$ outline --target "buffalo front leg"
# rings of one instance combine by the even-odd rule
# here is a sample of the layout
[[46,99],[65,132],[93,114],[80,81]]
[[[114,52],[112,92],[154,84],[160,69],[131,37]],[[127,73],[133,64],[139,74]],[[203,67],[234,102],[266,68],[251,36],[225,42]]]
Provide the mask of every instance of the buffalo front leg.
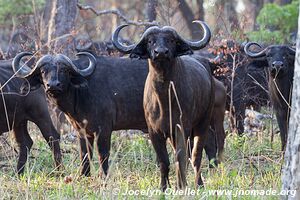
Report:
[[167,184],[169,184],[169,180],[168,176],[169,172],[169,167],[170,163],[169,161],[168,154],[166,146],[166,139],[162,133],[155,133],[151,131],[149,131],[149,135],[155,151],[157,155],[157,157],[160,167],[161,177],[160,186],[162,191],[165,191],[167,187]]
[[110,154],[111,138],[111,130],[107,130],[109,131],[101,131],[101,133],[97,135],[96,142],[97,140],[97,146],[99,158],[99,161],[102,167],[102,170],[105,176],[107,176],[108,172],[108,167],[109,169],[108,163]]
[[[62,163],[62,159],[60,147],[59,143],[60,141],[60,136],[56,130],[51,122],[51,121],[50,117],[49,119],[44,121],[39,119],[34,121],[35,124],[37,125],[41,132],[44,138],[52,151],[55,163],[55,167],[59,169],[61,167]],[[41,119],[43,119],[42,117]]]
[[244,124],[245,114],[246,106],[244,102],[243,101],[245,100],[238,100],[242,102],[234,102],[234,111],[235,109],[234,116],[236,124],[236,126],[235,126],[237,130],[239,136],[242,136],[244,132]]
[[90,170],[90,161],[92,160],[93,154],[93,150],[94,136],[92,135],[81,135],[80,138],[80,146],[81,150],[80,154],[81,160],[81,175],[89,176],[91,175]]
[[278,124],[280,130],[281,146],[281,150],[284,151],[285,151],[285,149],[287,141],[288,125],[287,115],[285,114],[279,113],[281,112],[276,112],[276,116]]
[[28,152],[30,152],[30,150],[33,144],[33,142],[31,138],[28,133],[27,128],[27,122],[23,122],[25,123],[21,123],[21,125],[17,126],[16,125],[13,129],[15,137],[20,149],[18,161],[17,166],[17,172],[19,175],[23,173],[24,172],[24,168],[28,157]]

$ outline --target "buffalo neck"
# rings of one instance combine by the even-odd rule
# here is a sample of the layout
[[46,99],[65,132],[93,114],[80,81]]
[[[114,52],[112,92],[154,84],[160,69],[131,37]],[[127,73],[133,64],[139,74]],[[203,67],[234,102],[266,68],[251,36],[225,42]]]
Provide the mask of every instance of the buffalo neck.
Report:
[[[150,82],[149,80],[150,87],[153,92],[157,94],[156,96],[158,101],[159,101],[160,106],[165,107],[163,108],[168,108],[169,103],[168,92],[170,81],[173,81],[177,92],[181,91],[179,83],[180,82],[176,80],[180,80],[184,79],[183,75],[184,69],[183,71],[182,64],[180,58],[176,58],[168,62],[153,62],[149,59],[149,73],[147,79],[151,80]],[[170,95],[173,96],[170,98],[175,99],[174,95]],[[168,109],[164,110],[168,112]]]
[[269,82],[270,92],[276,102],[272,102],[275,103],[277,103],[278,107],[279,105],[282,107],[288,108],[287,103],[290,105],[291,105],[291,99],[292,99],[290,95],[292,94],[293,81],[294,73],[294,67],[291,63],[290,66],[290,67],[286,74],[277,77],[273,77],[269,71]]
[[148,75],[151,79],[154,82],[161,85],[169,85],[170,81],[173,81],[180,77],[181,72],[182,74],[181,62],[180,58],[175,58],[171,60],[167,60],[156,62],[149,59],[148,61],[149,65],[149,73]]
[[81,115],[88,111],[88,99],[89,101],[88,94],[88,89],[80,89],[73,87],[75,86],[70,86],[66,91],[58,96],[54,97],[48,95],[48,98],[62,111],[66,114],[70,116],[74,117],[78,115],[78,113],[81,113]]

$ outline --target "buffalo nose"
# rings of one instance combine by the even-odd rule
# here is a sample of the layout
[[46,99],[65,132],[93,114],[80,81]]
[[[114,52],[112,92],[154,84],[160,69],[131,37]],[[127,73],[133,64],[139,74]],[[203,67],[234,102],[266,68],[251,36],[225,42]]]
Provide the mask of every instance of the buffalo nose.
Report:
[[60,87],[61,83],[58,81],[53,81],[55,82],[47,83],[46,85],[48,90],[49,89],[55,89]]
[[279,67],[283,67],[283,62],[281,61],[274,61],[272,64],[273,69],[274,68]]
[[154,51],[155,55],[158,56],[163,56],[168,54],[169,50],[166,48],[158,47],[160,48],[156,48]]

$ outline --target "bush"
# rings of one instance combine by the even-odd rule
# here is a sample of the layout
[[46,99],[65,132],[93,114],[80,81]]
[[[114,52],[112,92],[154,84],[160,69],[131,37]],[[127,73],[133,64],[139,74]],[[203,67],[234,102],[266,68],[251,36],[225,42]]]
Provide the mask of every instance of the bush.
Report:
[[284,43],[291,42],[290,40],[291,33],[297,30],[297,26],[299,2],[298,0],[294,0],[292,3],[282,6],[280,6],[274,3],[264,5],[257,17],[256,21],[260,28],[258,31],[253,31],[247,34],[251,41],[257,41],[269,43]]
[[36,7],[39,8],[40,8],[44,5],[45,1],[46,0],[0,0],[0,23],[11,24],[12,24],[12,18],[13,18],[20,15],[24,15],[33,14],[33,2],[34,2]]

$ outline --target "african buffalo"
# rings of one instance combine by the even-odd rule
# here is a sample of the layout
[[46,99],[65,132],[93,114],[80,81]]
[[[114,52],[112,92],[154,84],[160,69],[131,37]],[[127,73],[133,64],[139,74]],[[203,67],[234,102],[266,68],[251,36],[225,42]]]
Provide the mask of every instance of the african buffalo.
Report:
[[[205,56],[210,58],[210,65],[216,78],[222,82],[223,82],[227,90],[227,100],[226,109],[230,111],[230,104],[232,100],[233,111],[231,121],[232,127],[236,128],[239,135],[244,134],[244,127],[245,111],[247,107],[252,106],[254,109],[259,110],[261,106],[265,106],[269,104],[267,76],[262,66],[267,66],[267,62],[263,60],[253,60],[248,58],[244,51],[244,43],[240,44],[229,39],[225,44],[213,47],[215,52],[213,53],[201,52],[197,52],[196,55]],[[220,53],[217,55],[216,51]],[[235,71],[233,76],[233,70]]]
[[269,80],[268,79],[269,87],[269,92],[270,98],[274,108],[277,121],[279,126],[282,146],[282,151],[284,151],[286,146],[289,120],[291,103],[291,96],[293,80],[294,72],[295,53],[295,49],[292,48],[286,45],[272,45],[267,47],[263,49],[258,52],[251,51],[250,48],[252,46],[256,46],[261,47],[258,43],[252,42],[248,42],[245,46],[244,50],[248,56],[254,59],[262,59],[267,61],[268,65],[267,65]]
[[27,160],[28,154],[33,144],[33,142],[28,132],[27,122],[30,121],[36,124],[40,130],[43,136],[53,151],[56,167],[61,166],[61,154],[59,144],[60,136],[55,129],[53,125],[49,114],[44,91],[42,89],[38,89],[35,91],[28,94],[21,92],[21,88],[28,83],[23,79],[17,77],[13,77],[14,73],[12,69],[12,60],[5,60],[0,62],[0,81],[1,85],[0,116],[0,135],[4,132],[11,131],[12,129],[19,147],[20,148],[17,166],[18,175],[24,172],[24,167]]
[[129,129],[137,129],[146,131],[146,125],[142,103],[144,85],[147,73],[147,63],[144,61],[132,61],[126,58],[100,57],[95,58],[92,54],[85,52],[78,53],[83,57],[76,60],[71,61],[67,56],[60,54],[54,56],[50,55],[46,55],[40,58],[33,69],[26,67],[20,68],[19,61],[25,56],[31,55],[31,53],[23,52],[18,55],[15,60],[15,71],[19,70],[17,75],[28,78],[32,86],[39,85],[43,85],[49,100],[57,106],[60,110],[64,112],[70,122],[73,126],[80,134],[80,140],[82,167],[81,174],[88,176],[90,175],[90,160],[93,154],[93,147],[94,139],[96,139],[99,158],[104,174],[107,175],[108,169],[108,163],[111,141],[111,132],[114,130]]
[[[130,129],[138,129],[147,132],[147,125],[144,117],[143,102],[143,96],[144,86],[148,70],[147,62],[142,60],[133,60],[126,58],[117,58],[100,56],[95,58],[87,52],[81,53],[81,56],[85,56],[89,58],[90,62],[84,57],[72,61],[67,57],[60,54],[55,56],[47,55],[43,57],[38,61],[33,69],[26,67],[20,68],[19,62],[24,57],[32,54],[24,51],[16,56],[15,61],[14,69],[17,73],[16,75],[27,78],[31,84],[31,88],[43,85],[49,101],[54,104],[65,113],[71,123],[80,134],[80,140],[82,167],[81,174],[86,175],[90,175],[90,160],[93,154],[92,150],[95,137],[96,137],[100,163],[101,163],[104,174],[107,174],[110,148],[110,140],[112,130]],[[206,150],[210,159],[215,158],[214,145],[213,141]]]
[[[113,35],[113,42],[117,49],[124,53],[130,54],[130,57],[136,57],[144,59],[148,59],[149,67],[149,71],[145,85],[143,102],[146,120],[150,137],[160,163],[161,179],[161,189],[165,190],[169,181],[169,160],[166,145],[166,141],[169,137],[175,150],[176,160],[179,164],[179,170],[176,171],[177,179],[177,184],[179,188],[184,188],[186,184],[185,170],[186,164],[186,152],[185,145],[189,137],[193,141],[192,162],[195,172],[195,184],[198,186],[203,185],[200,173],[200,168],[203,150],[210,125],[214,103],[214,83],[213,78],[203,65],[195,59],[189,56],[183,56],[194,53],[192,50],[201,49],[207,45],[210,39],[211,34],[209,28],[204,22],[196,21],[202,27],[204,34],[203,38],[199,41],[195,42],[188,41],[180,37],[172,27],[166,26],[161,28],[154,26],[147,29],[142,36],[139,42],[135,45],[125,46],[119,43],[118,38],[120,30],[129,25],[122,25],[117,28]],[[171,83],[175,85],[177,96],[173,93],[168,95],[169,88]],[[175,134],[178,129],[182,129],[183,135]],[[180,107],[177,101],[179,101]]]

